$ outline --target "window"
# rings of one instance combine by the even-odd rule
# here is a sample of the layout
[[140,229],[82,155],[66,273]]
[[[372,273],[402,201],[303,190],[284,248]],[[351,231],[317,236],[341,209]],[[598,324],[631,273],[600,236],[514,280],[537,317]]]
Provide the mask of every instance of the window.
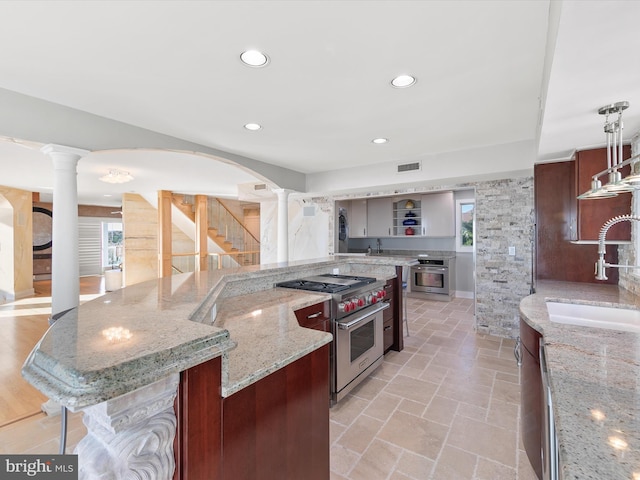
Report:
[[103,268],[119,268],[123,261],[123,238],[122,223],[120,222],[115,223],[107,222],[103,222]]
[[475,211],[475,199],[456,199],[456,251],[461,252],[473,252],[474,248],[474,233]]

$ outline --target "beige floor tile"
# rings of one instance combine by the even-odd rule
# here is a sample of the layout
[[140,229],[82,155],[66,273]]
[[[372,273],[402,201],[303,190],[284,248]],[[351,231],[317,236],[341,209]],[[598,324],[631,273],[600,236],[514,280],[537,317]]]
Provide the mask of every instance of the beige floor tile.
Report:
[[367,448],[374,438],[382,426],[383,422],[372,417],[361,415],[350,425],[338,440],[337,443],[352,451],[362,454]]
[[426,409],[427,405],[422,403],[406,399],[402,399],[398,407],[399,411],[420,417]]
[[459,480],[468,480],[473,478],[477,460],[477,456],[468,452],[449,446],[445,446],[442,451],[438,459],[433,473],[432,478],[436,479]]
[[331,408],[330,416],[333,421],[345,426],[350,425],[368,405],[369,401],[349,395],[345,399],[350,399],[347,401],[343,401],[339,402]]
[[397,471],[405,475],[409,478],[417,480],[429,478],[428,477],[435,464],[433,460],[413,453],[409,451],[404,450],[398,463]]
[[520,403],[520,386],[511,382],[507,382],[500,380],[496,380],[493,386],[493,397],[508,403],[513,403],[517,405]]
[[427,404],[435,393],[439,385],[430,382],[404,376],[399,374],[390,381],[385,388],[385,392],[396,395],[421,403]]
[[479,457],[474,479],[475,480],[500,480],[517,479],[517,473],[515,469],[481,457]]
[[437,457],[443,445],[449,429],[445,426],[402,412],[396,411],[381,430],[378,436],[381,439],[415,453],[429,458],[435,460]]
[[421,416],[428,420],[445,425],[450,426],[452,423],[458,407],[458,402],[452,400],[447,398],[438,396],[436,394]]
[[352,390],[351,394],[357,397],[367,400],[372,400],[385,388],[388,383],[388,381],[373,377],[368,380],[370,381],[361,383]]
[[367,415],[382,421],[386,421],[398,406],[402,399],[398,396],[380,393],[369,405],[364,412]]
[[330,443],[332,444],[343,434],[347,427],[336,422],[332,420],[330,422]]
[[331,472],[348,477],[349,473],[360,459],[360,455],[354,452],[349,450],[343,446],[335,443],[330,449],[331,467]]
[[447,439],[447,444],[490,459],[508,466],[516,468],[516,455],[517,435],[515,430],[510,430],[475,420],[458,416],[455,418]]
[[491,400],[485,420],[493,425],[512,430],[518,430],[519,414],[519,405],[512,403],[502,401],[494,396]]
[[363,480],[386,479],[395,468],[403,450],[393,445],[390,445],[379,440],[375,440],[362,456],[348,477],[353,480]]

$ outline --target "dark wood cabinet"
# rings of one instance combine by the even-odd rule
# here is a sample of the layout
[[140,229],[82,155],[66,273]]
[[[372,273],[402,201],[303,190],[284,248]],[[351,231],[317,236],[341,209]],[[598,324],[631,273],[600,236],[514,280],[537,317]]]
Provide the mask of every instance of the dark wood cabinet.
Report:
[[542,460],[541,456],[543,417],[543,392],[538,351],[542,335],[520,319],[520,335],[522,360],[521,373],[521,406],[522,410],[521,423],[522,438],[524,447],[530,462],[538,477],[542,479]]
[[[608,167],[605,148],[577,151],[574,166],[573,186],[573,201],[570,220],[570,240],[598,240],[600,228],[606,221],[615,216],[631,213],[631,193],[621,193],[617,197],[598,199],[576,200],[577,196],[591,189],[592,176],[604,170]],[[607,235],[607,240],[629,241],[631,237],[631,227],[629,222],[623,222],[610,228]],[[630,155],[630,146],[624,146],[623,151],[623,159],[628,159]],[[630,169],[628,165],[621,170],[623,177],[629,174]],[[599,178],[604,185],[608,181],[608,177],[604,176]]]
[[270,480],[293,479],[324,480],[329,479],[329,346],[326,345],[223,400],[223,460],[222,471],[224,480]]
[[222,479],[222,399],[220,394],[221,378],[221,358],[219,357],[181,372],[177,396],[174,405],[177,423],[174,443],[175,463],[174,480],[196,480],[200,479],[217,480]]
[[221,398],[221,359],[217,358],[182,372],[175,405],[177,424],[174,445],[176,464],[173,480],[270,480],[293,479],[326,480],[330,475],[329,452],[329,344],[323,346],[226,398]]
[[384,301],[388,303],[391,306],[383,311],[383,347],[385,353],[392,348],[394,341],[395,325],[394,320],[395,318],[394,309],[396,301],[395,300],[394,284],[393,280],[388,280],[384,288],[386,294]]
[[[602,283],[595,279],[594,265],[598,257],[598,244],[578,244],[570,242],[572,220],[577,201],[574,192],[575,161],[535,164],[534,171],[535,213],[536,220],[535,245],[535,269],[536,279],[547,280],[557,280],[575,282]],[[617,263],[618,253],[615,245],[608,245],[607,250],[607,262]],[[609,280],[603,283],[617,284],[618,280],[618,269],[609,269],[607,273]],[[604,202],[604,199],[588,201],[590,202]]]
[[328,299],[327,301],[299,309],[294,312],[300,326],[323,331],[331,333],[331,303]]

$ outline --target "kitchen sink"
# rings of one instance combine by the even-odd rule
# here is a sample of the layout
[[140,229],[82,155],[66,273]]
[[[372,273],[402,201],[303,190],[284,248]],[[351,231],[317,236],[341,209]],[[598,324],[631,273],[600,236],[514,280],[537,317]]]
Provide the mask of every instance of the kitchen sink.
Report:
[[627,308],[620,308],[604,306],[547,301],[546,304],[551,322],[573,325],[607,329],[640,333],[640,310]]

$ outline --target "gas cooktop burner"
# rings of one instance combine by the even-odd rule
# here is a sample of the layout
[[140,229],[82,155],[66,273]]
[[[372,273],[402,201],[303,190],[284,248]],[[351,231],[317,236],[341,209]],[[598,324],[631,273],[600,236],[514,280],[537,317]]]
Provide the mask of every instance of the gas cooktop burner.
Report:
[[324,274],[306,278],[283,282],[276,284],[277,287],[291,288],[310,291],[332,293],[336,293],[360,287],[376,281],[376,278],[331,274]]
[[275,286],[281,287],[312,291],[332,293],[336,293],[343,290],[351,288],[347,285],[332,284],[320,282],[304,280],[295,280],[293,281],[279,283]]

